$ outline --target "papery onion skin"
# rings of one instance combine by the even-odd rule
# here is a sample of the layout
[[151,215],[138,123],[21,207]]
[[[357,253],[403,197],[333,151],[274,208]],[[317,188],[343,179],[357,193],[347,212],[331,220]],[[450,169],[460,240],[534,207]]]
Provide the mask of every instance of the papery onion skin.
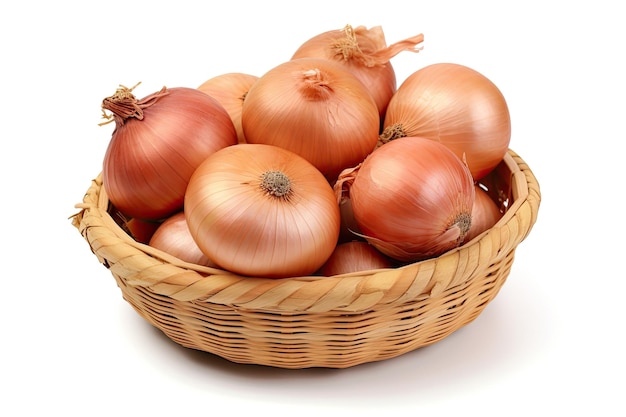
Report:
[[[312,274],[327,260],[336,245],[339,233],[340,221],[339,209],[331,186],[320,172],[305,159],[292,152],[276,146],[246,143],[236,145],[220,150],[206,159],[195,172],[190,181],[185,198],[185,214],[192,236],[202,251],[224,269],[240,275],[271,278],[291,277]],[[270,174],[289,181],[264,182],[264,178],[273,178]]]
[[248,143],[275,145],[291,151],[306,159],[325,175],[331,183],[341,171],[362,161],[376,146],[380,129],[380,120],[374,99],[357,78],[339,64],[324,59],[302,58],[282,63],[268,71],[250,88],[243,105],[242,120],[244,134]]
[[475,186],[475,199],[472,214],[472,224],[465,240],[467,242],[471,241],[477,236],[494,226],[502,216],[503,214],[497,204],[489,195],[485,189],[483,189],[481,185],[477,184]]
[[394,94],[389,103],[383,126],[383,138],[390,135],[426,137],[445,144],[460,158],[466,161],[475,181],[479,180],[492,171],[503,158],[509,147],[511,136],[511,119],[507,103],[500,89],[488,78],[474,69],[454,63],[437,63],[422,68],[409,75]]
[[390,268],[394,266],[394,262],[367,242],[361,241],[352,241],[339,244],[335,249],[329,258],[319,271],[321,275],[328,276],[379,269]]
[[398,261],[411,262],[436,256],[462,244],[471,224],[471,214],[474,198],[474,184],[468,168],[444,145],[428,139],[416,137],[402,137],[377,148],[357,169],[347,170],[341,174],[335,187],[336,193],[348,191],[356,221],[368,242],[385,254]]
[[199,90],[209,95],[218,101],[223,106],[230,116],[236,129],[239,143],[246,143],[241,121],[241,115],[244,101],[248,91],[253,84],[257,81],[259,77],[255,75],[244,73],[232,72],[234,73],[226,73],[218,75],[207,80],[198,87]]
[[[119,89],[117,94],[103,100],[103,110],[112,110],[115,127],[103,161],[103,185],[111,202],[123,213],[133,218],[148,220],[161,220],[181,210],[188,181],[197,166],[208,156],[219,149],[237,143],[237,136],[234,125],[227,112],[216,100],[196,89],[184,87],[165,88],[139,101],[128,90]],[[126,98],[121,98],[118,93],[124,93]]]
[[320,33],[305,41],[293,54],[292,59],[303,58],[319,58],[328,59],[341,64],[354,74],[366,87],[373,96],[379,110],[382,121],[388,104],[397,87],[397,81],[395,71],[389,60],[402,51],[418,52],[422,49],[416,46],[422,44],[424,36],[420,34],[388,46],[381,26],[376,26],[369,29],[364,26],[353,28],[350,24],[341,30],[333,30]]
[[152,236],[148,244],[153,247],[163,251],[186,262],[209,267],[217,267],[217,265],[213,262],[199,249],[189,230],[183,210],[171,216],[162,223]]

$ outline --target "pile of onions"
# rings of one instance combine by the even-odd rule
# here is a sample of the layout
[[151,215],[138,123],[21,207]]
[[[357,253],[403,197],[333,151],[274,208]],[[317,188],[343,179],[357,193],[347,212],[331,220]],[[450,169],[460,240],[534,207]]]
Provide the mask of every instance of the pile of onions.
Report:
[[390,60],[399,53],[403,51],[417,52],[422,49],[416,47],[423,42],[424,36],[420,34],[387,46],[384,33],[381,26],[377,26],[367,29],[364,25],[354,28],[349,24],[342,30],[335,30],[323,32],[305,41],[293,54],[292,59],[303,58],[320,58],[332,60],[341,64],[350,71],[363,83],[373,96],[382,120],[389,101],[396,90],[396,75]]
[[359,163],[376,147],[380,130],[380,121],[376,104],[368,91],[356,77],[339,64],[325,59],[301,58],[285,62],[269,70],[248,91],[242,112],[242,123],[246,141],[250,143],[274,145],[291,151],[306,159],[318,169],[331,181],[335,180],[340,172]]
[[450,63],[439,63],[427,66],[412,73],[400,86],[391,99],[385,116],[381,138],[382,142],[403,136],[417,136],[432,139],[445,144],[460,158],[466,162],[475,180],[479,180],[495,168],[508,149],[511,135],[511,121],[507,104],[501,92],[493,82],[477,71],[462,65]]
[[171,216],[162,223],[161,223],[152,236],[148,244],[153,247],[161,250],[186,262],[212,267],[216,267],[216,264],[209,259],[200,249],[193,239],[188,227],[183,210]]
[[485,177],[503,160],[511,138],[511,123],[507,102],[493,82],[476,70],[454,63],[432,64],[416,70],[398,87],[391,59],[402,51],[419,52],[425,36],[421,34],[387,45],[382,28],[346,25],[343,29],[321,32],[300,44],[291,57],[260,76],[232,71],[208,78],[196,88],[164,88],[138,100],[133,89],[122,86],[102,101],[103,124],[116,123],[103,162],[103,187],[110,201],[112,217],[135,239],[189,263],[222,269],[241,276],[275,278],[312,275],[329,276],[391,267],[435,257],[474,239],[495,225],[506,210],[507,203],[497,204],[493,198],[498,191],[486,189],[492,177]]
[[398,261],[410,262],[436,256],[463,243],[471,225],[471,214],[475,196],[474,183],[469,170],[455,154],[445,146],[432,140],[418,137],[403,137],[384,144],[369,155],[359,166],[343,171],[335,185],[335,191],[340,201],[345,192],[351,200],[353,213],[364,238],[378,250]]
[[241,275],[274,278],[312,274],[319,269],[332,253],[337,243],[340,225],[340,214],[333,189],[322,174],[305,159],[290,151],[276,146],[246,143],[234,145],[215,152],[200,165],[190,180],[185,200],[184,210],[190,232],[203,253],[223,268]]
[[377,269],[389,268],[393,266],[392,260],[387,257],[368,243],[363,241],[350,241],[338,245],[324,265],[320,269],[319,274],[326,276],[332,276],[347,273],[358,272]]
[[479,184],[475,184],[475,199],[472,211],[472,223],[469,231],[465,239],[466,242],[468,242],[485,231],[493,227],[502,216],[502,212],[494,200],[489,195],[486,189]]
[[245,143],[245,138],[242,127],[241,118],[243,103],[248,91],[252,85],[257,81],[259,77],[254,75],[243,73],[238,73],[226,73],[210,78],[198,87],[199,90],[209,95],[218,101],[224,108],[230,116],[236,129],[239,143]]
[[225,109],[215,99],[196,89],[183,87],[165,88],[140,100],[135,98],[131,88],[121,86],[114,95],[102,101],[103,116],[116,123],[103,163],[103,185],[111,201],[121,212],[130,217],[148,220],[163,219],[181,210],[188,181],[195,170],[205,158],[217,150],[237,143],[237,136],[233,123]]

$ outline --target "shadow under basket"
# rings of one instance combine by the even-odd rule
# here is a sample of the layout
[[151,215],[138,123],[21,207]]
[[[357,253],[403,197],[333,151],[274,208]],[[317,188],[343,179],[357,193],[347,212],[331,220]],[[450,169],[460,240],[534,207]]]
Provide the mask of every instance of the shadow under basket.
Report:
[[294,369],[311,367],[342,368],[392,358],[439,341],[474,320],[497,294],[509,275],[517,245],[526,238],[536,221],[541,197],[538,182],[525,162],[511,149],[498,167],[481,182],[505,213],[496,225],[471,241],[438,257],[392,269],[383,269],[326,277],[311,276],[276,279],[244,277],[225,271],[187,263],[132,239],[115,219],[114,211],[103,188],[101,175],[93,181],[72,221],[99,260],[114,276],[125,300],[145,319],[179,345],[217,355],[233,362]]

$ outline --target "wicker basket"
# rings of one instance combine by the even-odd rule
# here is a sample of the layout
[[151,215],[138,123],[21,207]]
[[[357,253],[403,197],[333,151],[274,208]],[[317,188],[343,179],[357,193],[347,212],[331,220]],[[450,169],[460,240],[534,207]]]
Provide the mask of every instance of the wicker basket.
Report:
[[497,294],[509,274],[517,245],[526,238],[536,220],[540,201],[539,185],[530,169],[516,153],[510,150],[495,171],[482,181],[489,189],[492,197],[506,210],[502,219],[492,228],[470,242],[439,257],[394,269],[376,270],[330,277],[300,277],[277,279],[241,277],[225,271],[186,263],[165,253],[133,240],[114,219],[112,207],[102,186],[101,176],[94,180],[72,220],[98,259],[112,273],[124,297],[141,316],[181,346],[213,353],[233,362],[265,365],[282,368],[306,368],[311,367],[344,368],[364,363],[388,359],[436,342],[474,320]]

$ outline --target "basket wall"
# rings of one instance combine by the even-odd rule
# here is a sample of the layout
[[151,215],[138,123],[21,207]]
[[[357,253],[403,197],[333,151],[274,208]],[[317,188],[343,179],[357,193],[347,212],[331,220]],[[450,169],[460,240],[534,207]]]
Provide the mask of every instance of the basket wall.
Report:
[[93,181],[73,221],[101,263],[107,267],[115,278],[125,300],[146,320],[180,345],[218,355],[233,362],[265,365],[283,368],[329,367],[340,368],[391,358],[438,341],[474,320],[497,294],[509,275],[517,245],[526,238],[536,220],[540,199],[539,185],[525,162],[510,150],[504,160],[484,182],[493,197],[506,211],[503,217],[494,227],[463,246],[436,258],[393,269],[369,271],[332,277],[300,277],[277,279],[242,277],[220,270],[185,263],[158,250],[136,242],[127,235],[111,216],[111,207],[99,177]]

